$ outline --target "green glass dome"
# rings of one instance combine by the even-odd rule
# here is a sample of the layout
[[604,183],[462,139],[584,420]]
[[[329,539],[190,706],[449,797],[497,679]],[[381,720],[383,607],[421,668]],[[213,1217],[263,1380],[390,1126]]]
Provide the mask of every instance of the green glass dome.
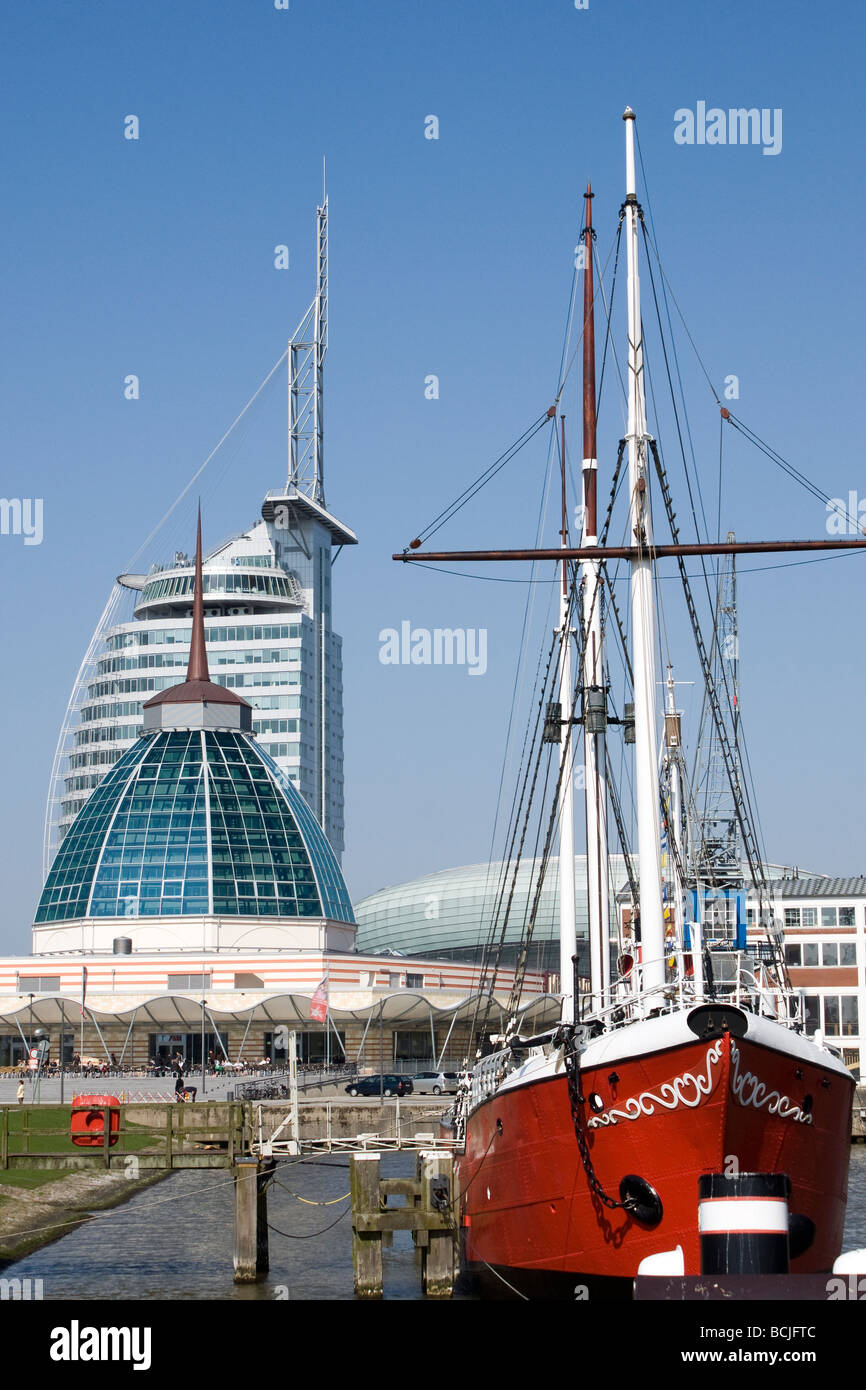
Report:
[[350,924],[355,921],[344,879],[329,842],[302,797],[252,737],[239,729],[171,728],[145,733],[122,757],[88,799],[58,851],[45,884],[35,918],[36,925],[104,917],[171,917],[206,914],[231,917],[326,918]]

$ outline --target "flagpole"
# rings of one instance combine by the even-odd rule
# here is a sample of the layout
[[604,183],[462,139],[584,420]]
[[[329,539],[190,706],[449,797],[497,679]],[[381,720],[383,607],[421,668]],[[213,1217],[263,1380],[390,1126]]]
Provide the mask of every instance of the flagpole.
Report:
[[80,1037],[79,1060],[80,1069],[81,1071],[84,1051],[84,1032],[85,1004],[87,980],[87,970],[86,966],[82,966],[82,988],[80,1018]]

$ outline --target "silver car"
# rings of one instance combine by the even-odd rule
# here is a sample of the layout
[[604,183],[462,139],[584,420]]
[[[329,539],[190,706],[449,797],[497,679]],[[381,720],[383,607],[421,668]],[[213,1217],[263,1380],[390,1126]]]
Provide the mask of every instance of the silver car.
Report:
[[458,1087],[458,1074],[454,1072],[431,1072],[417,1073],[412,1079],[415,1094],[456,1094]]

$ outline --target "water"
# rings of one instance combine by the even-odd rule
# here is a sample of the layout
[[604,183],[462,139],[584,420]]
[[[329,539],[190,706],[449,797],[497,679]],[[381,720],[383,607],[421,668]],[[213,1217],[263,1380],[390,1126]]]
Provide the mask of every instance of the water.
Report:
[[[271,1273],[257,1285],[236,1286],[232,1279],[234,1201],[232,1179],[226,1173],[185,1171],[138,1193],[127,1205],[98,1216],[85,1226],[4,1271],[4,1276],[42,1278],[45,1300],[271,1300],[275,1299],[344,1301],[353,1299],[350,1204],[348,1199],[331,1206],[309,1206],[297,1199],[327,1203],[349,1192],[348,1158],[338,1157],[281,1165],[269,1192],[270,1246]],[[393,1249],[384,1251],[384,1293],[385,1299],[420,1300],[420,1266],[408,1232],[395,1232]],[[866,1145],[852,1146],[844,1249],[866,1248]],[[384,1157],[382,1176],[410,1176],[415,1162],[409,1154]]]
[[[281,1165],[268,1193],[268,1223],[289,1236],[270,1230],[270,1274],[256,1285],[234,1285],[232,1276],[234,1205],[233,1178],[223,1171],[183,1171],[136,1194],[127,1204],[101,1214],[66,1237],[2,1271],[5,1277],[42,1278],[45,1300],[157,1299],[232,1300],[353,1300],[350,1200],[315,1207],[298,1200],[330,1203],[349,1192],[349,1159],[343,1156]],[[393,1248],[384,1250],[385,1298],[420,1299],[420,1269],[409,1232],[395,1232]],[[414,1171],[413,1155],[387,1155],[382,1162],[382,1177],[410,1177]]]

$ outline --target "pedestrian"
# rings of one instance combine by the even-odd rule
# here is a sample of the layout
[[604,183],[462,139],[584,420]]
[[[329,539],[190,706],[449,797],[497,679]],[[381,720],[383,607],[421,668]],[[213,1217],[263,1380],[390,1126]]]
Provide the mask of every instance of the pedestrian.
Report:
[[23,1077],[19,1081],[17,1089],[17,1100],[19,1105],[24,1103],[25,1087]]

